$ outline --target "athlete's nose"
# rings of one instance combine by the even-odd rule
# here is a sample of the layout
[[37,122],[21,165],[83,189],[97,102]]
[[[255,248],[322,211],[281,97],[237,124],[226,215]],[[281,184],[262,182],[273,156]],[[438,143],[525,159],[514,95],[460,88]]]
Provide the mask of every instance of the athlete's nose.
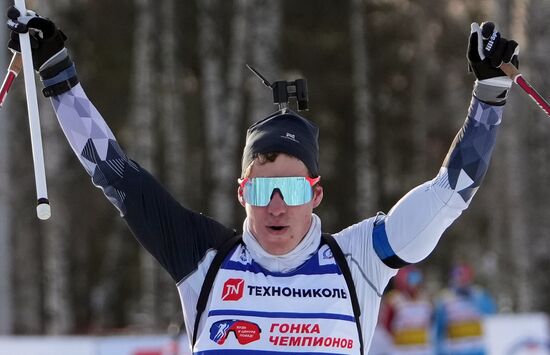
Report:
[[273,215],[279,215],[285,213],[287,206],[279,189],[275,189],[272,194],[271,199],[268,205],[268,212]]

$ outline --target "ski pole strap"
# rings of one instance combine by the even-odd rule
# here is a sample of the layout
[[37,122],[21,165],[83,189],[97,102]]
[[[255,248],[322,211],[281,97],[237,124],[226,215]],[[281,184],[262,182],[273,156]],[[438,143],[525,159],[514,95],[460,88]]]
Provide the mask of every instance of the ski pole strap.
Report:
[[364,354],[363,335],[360,320],[361,310],[359,304],[356,290],[347,261],[343,252],[332,235],[327,233],[323,233],[322,236],[323,241],[328,245],[332,253],[336,263],[341,270],[346,282],[351,299],[354,316],[359,338],[360,346],[360,354]]
[[213,259],[210,265],[202,285],[196,307],[196,315],[193,332],[192,347],[193,348],[196,342],[199,325],[201,316],[205,309],[211,289],[218,271],[227,255],[236,245],[242,241],[242,234],[236,234],[221,245]]

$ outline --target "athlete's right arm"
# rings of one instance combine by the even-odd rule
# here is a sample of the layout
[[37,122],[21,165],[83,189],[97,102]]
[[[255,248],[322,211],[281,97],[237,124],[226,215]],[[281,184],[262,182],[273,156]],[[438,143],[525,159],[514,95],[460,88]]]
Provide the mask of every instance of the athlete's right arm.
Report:
[[144,169],[126,156],[103,118],[87,97],[79,83],[67,92],[51,97],[52,104],[62,129],[74,152],[92,179],[93,184],[101,189],[109,200],[119,211],[140,243],[155,257],[172,276],[177,283],[195,269],[207,250],[218,245],[224,240],[233,235],[233,231],[207,217],[184,208]]
[[78,80],[75,68],[64,45],[66,37],[51,21],[32,13],[22,17],[14,7],[8,9],[8,26],[12,31],[11,39],[7,46],[14,51],[20,50],[18,33],[29,32],[34,43],[32,56],[34,67],[39,72],[45,88],[43,92],[45,96],[50,97],[56,114],[63,131],[76,155],[92,179],[94,185],[102,189],[107,198],[120,212],[141,244],[155,257],[172,276],[177,283],[194,270],[207,251],[233,235],[233,231],[207,217],[184,208],[146,171],[126,156],[102,116],[87,97]]

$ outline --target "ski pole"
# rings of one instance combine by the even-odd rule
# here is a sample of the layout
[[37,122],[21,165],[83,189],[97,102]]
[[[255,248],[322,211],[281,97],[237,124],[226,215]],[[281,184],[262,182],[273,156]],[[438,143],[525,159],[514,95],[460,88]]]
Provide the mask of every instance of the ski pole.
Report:
[[501,70],[518,85],[530,96],[532,100],[536,102],[543,111],[550,117],[550,104],[534,89],[518,70],[513,64],[507,63],[503,63],[500,67]]
[[[42,143],[35,81],[29,32],[19,34],[25,86],[31,142],[34,167],[36,189],[37,195],[37,205],[36,209],[38,218],[42,220],[46,220],[50,218],[51,212],[47,192],[46,179]],[[15,0],[15,5],[21,14],[26,14],[25,0]]]
[[8,68],[6,76],[0,88],[0,108],[2,107],[8,92],[10,89],[15,79],[21,71],[22,67],[22,59],[20,53],[16,52],[13,55]]

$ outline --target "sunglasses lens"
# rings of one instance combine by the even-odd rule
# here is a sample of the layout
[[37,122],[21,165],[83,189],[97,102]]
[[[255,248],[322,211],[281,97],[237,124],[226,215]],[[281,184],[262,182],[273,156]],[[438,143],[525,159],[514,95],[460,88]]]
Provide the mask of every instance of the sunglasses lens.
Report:
[[291,206],[295,206],[302,205],[312,200],[312,189],[308,182],[305,178],[299,177],[301,178],[290,177],[292,178],[283,178],[279,183],[279,187],[278,187],[282,194],[284,200],[287,205]]
[[244,200],[251,205],[258,206],[267,206],[271,200],[273,194],[276,189],[280,192],[286,204],[290,206],[295,206],[302,205],[311,201],[313,194],[311,184],[303,177],[261,177],[248,180],[245,185],[244,192]]

